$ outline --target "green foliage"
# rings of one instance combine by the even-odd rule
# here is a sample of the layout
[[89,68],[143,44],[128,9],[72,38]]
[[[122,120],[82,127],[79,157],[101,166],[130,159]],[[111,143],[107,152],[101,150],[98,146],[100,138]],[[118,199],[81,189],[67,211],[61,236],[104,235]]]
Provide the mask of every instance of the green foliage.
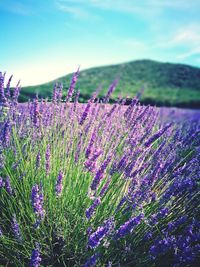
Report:
[[[85,102],[90,98],[92,92],[100,85],[102,85],[102,89],[99,95],[102,98],[111,82],[116,78],[120,79],[119,84],[112,96],[115,101],[120,94],[124,97],[128,96],[131,98],[137,93],[140,88],[144,86],[145,90],[140,101],[146,104],[151,104],[161,106],[173,106],[197,108],[200,108],[200,69],[186,65],[181,64],[161,63],[149,60],[139,60],[123,64],[92,68],[87,70],[81,71],[76,87],[76,89],[81,88],[80,102]],[[66,92],[72,75],[70,74],[48,83],[36,86],[30,86],[22,88],[20,99],[22,103],[34,97],[37,92],[40,97],[47,98],[45,97],[51,98],[51,88],[56,81],[63,83],[65,93]]]

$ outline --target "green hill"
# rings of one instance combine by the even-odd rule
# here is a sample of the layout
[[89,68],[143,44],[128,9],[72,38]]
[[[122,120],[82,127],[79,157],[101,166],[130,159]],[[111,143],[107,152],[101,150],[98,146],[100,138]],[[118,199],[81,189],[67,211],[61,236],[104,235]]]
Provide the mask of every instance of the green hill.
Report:
[[[79,77],[76,87],[76,89],[80,89],[80,100],[83,102],[87,100],[99,85],[102,85],[102,90],[100,93],[100,98],[104,95],[109,85],[114,79],[119,78],[120,80],[116,89],[112,96],[112,100],[116,100],[119,95],[133,97],[143,85],[145,89],[141,99],[143,103],[155,104],[159,106],[165,105],[166,106],[174,106],[200,108],[200,68],[190,66],[181,64],[163,63],[150,60],[138,60],[127,63],[93,68],[81,71]],[[36,86],[30,86],[22,88],[21,93],[20,101],[24,102],[30,98],[34,97],[37,92],[40,97],[47,97],[51,98],[53,85],[57,81],[63,83],[65,96],[69,85],[72,74],[69,74],[47,83]]]

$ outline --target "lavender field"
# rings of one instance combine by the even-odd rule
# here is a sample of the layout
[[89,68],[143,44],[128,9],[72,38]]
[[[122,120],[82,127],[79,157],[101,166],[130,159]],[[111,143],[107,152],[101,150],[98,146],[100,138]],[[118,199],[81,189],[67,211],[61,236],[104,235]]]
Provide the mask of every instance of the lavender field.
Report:
[[116,104],[109,105],[109,99],[116,86],[116,81],[110,86],[102,104],[98,102],[98,89],[86,104],[78,104],[78,92],[75,92],[75,86],[78,76],[78,70],[72,78],[66,99],[62,102],[62,84],[56,84],[53,90],[51,103],[38,97],[26,104],[18,104],[19,83],[14,90],[10,91],[10,81],[1,72],[0,79],[0,265],[5,266],[86,266],[117,266],[155,267],[160,266],[198,266],[200,259],[200,128],[199,111],[189,111],[174,109],[160,109],[149,106],[142,106],[137,98],[133,98],[129,106],[124,106],[125,100],[120,98]]

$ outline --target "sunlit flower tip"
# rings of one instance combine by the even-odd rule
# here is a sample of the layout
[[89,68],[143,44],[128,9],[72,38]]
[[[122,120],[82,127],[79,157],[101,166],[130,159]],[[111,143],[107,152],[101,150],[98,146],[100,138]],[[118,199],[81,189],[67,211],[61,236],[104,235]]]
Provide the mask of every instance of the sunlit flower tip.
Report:
[[39,267],[42,260],[40,254],[40,248],[38,243],[36,243],[36,248],[32,250],[32,253],[30,261],[30,267]]

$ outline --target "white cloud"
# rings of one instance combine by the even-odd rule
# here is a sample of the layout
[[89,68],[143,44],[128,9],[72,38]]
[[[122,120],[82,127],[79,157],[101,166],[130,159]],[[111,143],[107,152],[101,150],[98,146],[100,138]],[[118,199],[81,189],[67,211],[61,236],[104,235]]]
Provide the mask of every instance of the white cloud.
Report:
[[196,48],[192,49],[189,51],[185,53],[178,55],[177,58],[178,59],[182,60],[190,57],[196,55],[200,55],[200,46],[198,47],[194,47]]
[[192,0],[194,1],[190,2],[187,0],[167,0],[163,1],[159,0],[134,0],[136,1],[130,0],[59,0],[60,3],[65,3],[78,4],[82,5],[95,7],[104,9],[115,10],[123,12],[131,13],[135,13],[143,11],[144,13],[149,12],[155,13],[154,12],[155,10],[168,8],[173,9],[186,9],[191,7],[194,8],[197,6],[200,6],[200,2],[197,0]]
[[188,25],[185,27],[178,30],[177,30],[167,37],[157,41],[154,45],[155,48],[162,49],[172,50],[173,49],[183,51],[185,51],[176,56],[177,59],[182,60],[188,58],[192,56],[200,53],[200,30],[199,25],[194,24],[192,25]]
[[171,44],[171,45],[182,44],[190,45],[195,46],[199,44],[200,44],[200,31],[195,28],[189,27],[187,27],[187,28],[181,31],[172,39]]
[[88,9],[84,7],[76,4],[75,5],[70,3],[63,3],[65,2],[58,0],[56,3],[57,8],[61,11],[69,14],[76,18],[81,19],[91,19],[89,20],[99,19],[99,17],[93,14],[87,10]]

